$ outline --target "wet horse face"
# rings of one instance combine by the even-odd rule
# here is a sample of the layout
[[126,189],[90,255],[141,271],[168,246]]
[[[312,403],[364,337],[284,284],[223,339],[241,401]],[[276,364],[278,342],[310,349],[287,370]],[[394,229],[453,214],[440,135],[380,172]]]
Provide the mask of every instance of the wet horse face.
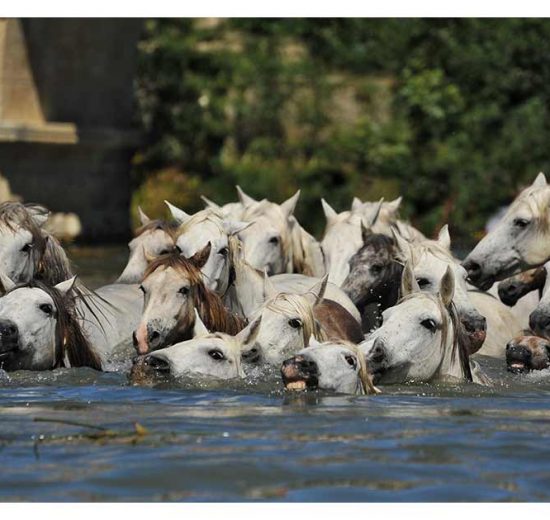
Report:
[[[12,290],[0,299],[0,368],[8,371],[19,370],[47,370],[53,368],[56,363],[56,338],[57,310],[53,299],[48,293],[38,287],[20,287]],[[59,291],[65,292],[71,288],[74,280],[71,279],[56,286]]]
[[247,362],[264,363],[274,366],[279,366],[286,359],[308,345],[311,337],[316,331],[316,324],[313,312],[314,307],[322,300],[326,286],[326,278],[314,286],[309,292],[302,295],[281,293],[270,299],[257,314],[261,317],[261,325],[257,334],[255,341],[242,350],[243,360]]
[[401,251],[410,262],[417,283],[421,291],[436,295],[441,289],[440,284],[447,269],[451,269],[454,279],[454,291],[453,302],[456,307],[462,326],[468,338],[468,349],[470,354],[477,352],[484,343],[486,335],[486,320],[471,303],[466,282],[467,274],[465,270],[452,256],[450,252],[450,237],[446,225],[441,230],[437,241],[426,240],[421,242],[404,244],[397,238]]
[[360,360],[356,351],[344,345],[328,343],[314,345],[299,351],[297,355],[284,361],[281,367],[281,374],[286,390],[326,390],[340,393],[355,394],[363,393],[360,371],[361,367]]
[[542,370],[550,367],[550,342],[545,338],[527,335],[515,338],[508,343],[506,347],[506,359],[508,371],[515,373],[523,373],[535,370]]
[[188,260],[176,255],[160,257],[150,265],[140,286],[144,296],[144,308],[140,323],[133,335],[134,345],[138,353],[142,355],[182,340],[187,339],[195,322],[194,303],[197,296],[196,291],[204,287],[200,270],[210,253],[210,247],[208,243],[205,248]]
[[402,293],[407,296],[399,304],[384,311],[382,326],[373,332],[360,347],[366,357],[367,363],[376,383],[400,383],[408,381],[429,381],[438,375],[448,362],[446,358],[452,345],[453,328],[450,324],[445,308],[451,303],[454,290],[453,275],[449,268],[441,283],[441,289],[436,297],[421,292],[415,280],[411,269],[408,264],[404,269]]
[[489,289],[495,281],[501,280],[522,271],[542,265],[550,259],[550,242],[548,238],[550,231],[550,187],[547,183],[544,174],[540,173],[532,185],[521,193],[512,204],[504,216],[492,231],[485,236],[463,262],[463,266],[467,270],[471,283],[483,290]]

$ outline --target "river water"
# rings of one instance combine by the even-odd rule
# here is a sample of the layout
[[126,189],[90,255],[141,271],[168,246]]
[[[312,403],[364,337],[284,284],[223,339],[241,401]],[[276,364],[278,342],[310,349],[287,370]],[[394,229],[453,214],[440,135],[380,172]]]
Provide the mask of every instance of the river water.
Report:
[[[184,384],[179,386],[163,383],[151,388],[132,385],[124,373],[99,373],[86,369],[10,373],[0,372],[0,500],[15,501],[385,501],[550,501],[550,373],[516,377],[505,373],[500,362],[480,360],[497,383],[489,389],[471,385],[446,386],[410,385],[384,388],[381,396],[356,397],[324,394],[285,395],[278,380],[223,388]],[[71,250],[71,254],[85,282],[92,287],[113,279],[125,260],[124,248]]]

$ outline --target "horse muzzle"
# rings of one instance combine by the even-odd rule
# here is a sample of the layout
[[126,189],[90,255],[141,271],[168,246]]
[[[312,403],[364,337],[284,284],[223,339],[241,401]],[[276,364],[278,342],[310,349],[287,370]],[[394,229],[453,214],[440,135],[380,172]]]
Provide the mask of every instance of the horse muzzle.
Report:
[[482,346],[486,338],[486,330],[487,332],[486,320],[483,316],[479,315],[475,316],[468,316],[461,319],[461,323],[468,339],[468,354],[471,355],[477,352]]
[[19,349],[19,333],[16,324],[8,320],[0,321],[0,362],[12,354]]
[[317,365],[314,361],[306,359],[303,355],[298,355],[284,361],[281,367],[281,373],[284,385],[286,390],[295,391],[302,391],[307,389],[312,390],[318,388],[319,369]]

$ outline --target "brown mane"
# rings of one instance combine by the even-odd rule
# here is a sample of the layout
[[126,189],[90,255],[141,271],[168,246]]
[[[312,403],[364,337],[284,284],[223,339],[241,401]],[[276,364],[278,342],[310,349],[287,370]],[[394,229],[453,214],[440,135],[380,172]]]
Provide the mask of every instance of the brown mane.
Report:
[[[223,332],[232,335],[236,334],[245,327],[247,321],[231,313],[224,305],[219,295],[205,286],[200,268],[196,264],[195,256],[189,259],[182,256],[177,252],[171,252],[157,258],[151,262],[145,272],[143,279],[145,279],[156,270],[171,268],[184,278],[190,281],[191,289],[191,295],[194,306],[197,310],[201,319],[209,331],[216,332]],[[194,325],[194,315],[189,322],[188,330]],[[189,334],[190,330],[183,331],[184,337]]]
[[56,335],[54,368],[65,367],[67,358],[69,367],[89,367],[98,370],[102,370],[101,361],[83,332],[79,322],[76,307],[76,299],[79,293],[73,289],[64,294],[55,288],[37,280],[33,280],[29,283],[16,286],[12,290],[22,287],[38,288],[44,291],[52,298],[56,311]]

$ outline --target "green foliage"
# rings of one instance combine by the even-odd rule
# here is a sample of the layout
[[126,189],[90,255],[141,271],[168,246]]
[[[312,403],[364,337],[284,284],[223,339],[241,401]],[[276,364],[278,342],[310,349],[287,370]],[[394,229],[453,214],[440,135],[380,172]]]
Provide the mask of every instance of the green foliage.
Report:
[[[185,173],[193,180],[189,193],[202,192],[221,204],[235,199],[234,184],[238,183],[252,195],[282,201],[299,188],[303,189],[297,217],[311,230],[320,234],[324,225],[319,199],[322,195],[339,210],[348,208],[354,195],[367,200],[404,194],[404,214],[429,235],[449,220],[453,236],[469,240],[497,208],[511,200],[519,188],[550,165],[545,143],[550,141],[548,109],[550,98],[550,21],[530,19],[281,19],[173,20],[149,20],[140,47],[140,66],[137,90],[140,118],[148,140],[135,159],[136,180],[141,184],[166,167]],[[198,203],[188,197],[188,210]],[[143,187],[138,198],[148,195]]]

